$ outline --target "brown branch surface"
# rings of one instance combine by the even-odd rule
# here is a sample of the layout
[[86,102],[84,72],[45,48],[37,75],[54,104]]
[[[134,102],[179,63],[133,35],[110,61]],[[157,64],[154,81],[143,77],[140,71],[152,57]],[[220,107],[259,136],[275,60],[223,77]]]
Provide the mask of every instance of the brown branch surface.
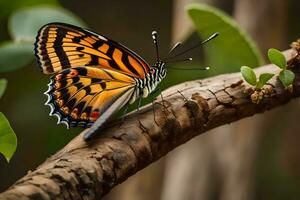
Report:
[[[56,154],[49,158],[34,171],[30,172],[0,195],[0,199],[14,199],[23,200],[38,199],[42,200],[57,199],[99,199],[116,185],[122,182],[135,173],[165,155],[174,148],[198,135],[216,127],[271,109],[283,104],[300,95],[300,59],[295,50],[290,50],[285,52],[290,64],[294,66],[292,69],[296,75],[292,91],[285,90],[277,77],[273,77],[269,84],[272,88],[272,94],[264,98],[258,105],[251,102],[249,91],[250,86],[242,81],[240,73],[227,74],[206,79],[188,82],[172,87],[164,92],[164,102],[155,103],[155,121],[151,105],[145,106],[138,115],[134,113],[130,114],[122,125],[118,123],[108,128],[90,143],[84,142],[82,138],[83,132]],[[271,64],[257,68],[256,73],[271,72],[278,74],[279,68]],[[179,94],[178,89],[183,95]]]

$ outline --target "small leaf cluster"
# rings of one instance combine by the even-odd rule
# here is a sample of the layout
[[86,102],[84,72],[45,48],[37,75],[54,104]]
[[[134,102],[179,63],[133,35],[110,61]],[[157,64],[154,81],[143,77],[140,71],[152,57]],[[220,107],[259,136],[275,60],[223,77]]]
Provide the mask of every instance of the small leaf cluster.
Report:
[[279,74],[279,78],[284,87],[287,88],[292,85],[293,82],[295,78],[295,74],[290,70],[287,69],[287,62],[284,56],[279,50],[272,48],[268,50],[268,57],[271,62],[272,63],[282,69]]
[[251,97],[252,102],[257,104],[265,97],[269,97],[272,93],[272,88],[270,85],[266,85],[266,83],[275,75],[271,73],[264,73],[260,74],[258,78],[253,69],[247,66],[243,66],[242,65],[241,70],[242,75],[246,82],[253,86],[255,90],[252,93],[250,97]]
[[[240,70],[243,77],[246,82],[253,86],[255,91],[251,94],[251,98],[252,102],[257,103],[258,103],[264,98],[262,97],[267,97],[271,95],[272,93],[272,88],[271,86],[267,86],[266,83],[275,75],[271,73],[265,73],[261,74],[258,78],[253,69],[247,66],[242,66]],[[292,89],[292,84],[295,78],[295,74],[290,70],[287,69],[287,62],[284,55],[278,50],[273,48],[272,48],[268,50],[268,57],[271,62],[272,63],[280,68],[281,70],[279,74],[279,79],[285,88],[286,89]]]
[[255,87],[255,90],[259,90],[275,75],[271,73],[264,73],[259,76],[259,78],[258,79],[253,69],[247,66],[243,66],[242,65],[241,70],[242,75],[246,82]]

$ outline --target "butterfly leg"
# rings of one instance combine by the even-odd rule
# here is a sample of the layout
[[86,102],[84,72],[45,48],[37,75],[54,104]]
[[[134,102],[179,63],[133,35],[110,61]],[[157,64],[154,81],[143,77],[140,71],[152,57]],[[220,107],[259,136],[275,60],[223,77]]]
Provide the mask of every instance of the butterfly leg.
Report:
[[183,98],[187,103],[188,99],[178,90],[177,91]]
[[[164,103],[164,99],[161,91],[160,95],[162,100],[162,104],[165,110],[166,109],[167,111],[167,105],[166,107]],[[161,88],[165,87],[164,86],[164,82],[161,82]],[[166,117],[167,119],[167,115],[164,111]],[[160,90],[160,88],[157,89]]]
[[[167,107],[164,103],[164,99],[162,93],[160,93],[161,99],[162,99],[161,103],[159,102],[157,102],[153,103],[153,99],[155,98],[152,98],[153,111],[154,115],[154,120],[156,124],[158,124],[155,118],[154,108],[154,104],[157,103],[163,106],[164,110],[163,111],[165,112],[163,112],[165,116],[166,120],[167,119],[167,115],[165,111],[166,109],[167,111]],[[162,89],[160,88],[158,88],[151,93],[153,95]]]
[[[158,125],[159,125],[157,121],[156,122],[155,111],[155,104],[159,104],[163,106],[165,108],[163,109],[167,109],[168,108],[164,105],[163,100],[162,93],[160,93],[162,99],[162,103],[156,102],[154,102],[154,97],[155,93],[159,92],[161,89],[162,88],[157,88],[151,93],[152,101],[152,110],[154,118],[154,122]],[[163,112],[165,116],[165,118],[167,118],[167,114],[164,112]]]
[[139,117],[138,116],[140,113],[140,108],[142,97],[139,97],[137,109],[137,115],[139,124],[141,128],[142,130],[143,128],[143,131],[147,132],[147,128],[143,125]]
[[164,103],[164,99],[162,93],[160,93],[161,98],[162,100],[162,104],[164,108],[164,112],[166,119],[167,117],[167,113],[165,111],[169,109],[167,107]]
[[139,115],[140,113],[140,108],[142,97],[139,97],[137,109]]
[[154,120],[154,121],[158,126],[158,122],[156,121],[155,112],[155,103],[157,102],[154,102],[154,98],[155,94],[161,90],[161,88],[157,88],[150,94],[151,96],[152,105],[152,109]]

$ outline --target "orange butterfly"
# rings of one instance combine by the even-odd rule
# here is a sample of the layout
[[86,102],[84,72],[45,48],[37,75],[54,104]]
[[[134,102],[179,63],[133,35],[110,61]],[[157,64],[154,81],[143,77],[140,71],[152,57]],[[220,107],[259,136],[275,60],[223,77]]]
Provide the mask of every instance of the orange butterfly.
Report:
[[[50,80],[49,87],[45,94],[49,97],[46,103],[51,109],[50,115],[55,115],[58,119],[58,123],[63,123],[71,127],[79,126],[88,127],[92,126],[89,131],[85,134],[84,139],[87,140],[91,138],[96,130],[101,129],[106,121],[116,112],[124,106],[128,104],[132,104],[136,99],[145,98],[151,93],[166,75],[166,71],[165,62],[158,60],[155,65],[151,67],[139,56],[124,46],[106,37],[85,29],[68,24],[58,23],[51,23],[44,26],[40,29],[36,38],[35,47],[35,53],[39,66],[44,74],[54,74]],[[153,32],[153,37],[157,50],[156,32]],[[213,38],[211,36],[207,41]]]

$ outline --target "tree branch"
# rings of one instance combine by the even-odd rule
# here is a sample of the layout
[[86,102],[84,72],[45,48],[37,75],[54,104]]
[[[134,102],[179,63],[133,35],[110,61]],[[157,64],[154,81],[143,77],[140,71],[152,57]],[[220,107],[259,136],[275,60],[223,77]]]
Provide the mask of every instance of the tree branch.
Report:
[[[272,94],[262,99],[258,105],[251,102],[249,91],[250,86],[242,81],[240,73],[227,74],[206,79],[193,81],[174,86],[164,92],[164,102],[155,103],[155,121],[151,105],[145,106],[139,114],[132,113],[127,116],[124,124],[117,123],[103,131],[99,136],[89,143],[84,142],[82,138],[84,131],[61,150],[47,160],[34,171],[29,173],[0,195],[0,199],[16,199],[20,200],[37,199],[45,200],[52,199],[99,199],[116,185],[122,182],[135,173],[165,155],[174,148],[198,135],[216,127],[277,107],[300,95],[300,58],[295,50],[289,50],[285,52],[290,64],[295,65],[292,69],[296,75],[292,92],[284,89],[277,78],[273,78],[269,84],[273,90]],[[256,69],[256,73],[268,72],[278,74],[279,68],[272,65],[267,65]],[[181,91],[182,95],[177,90]]]

